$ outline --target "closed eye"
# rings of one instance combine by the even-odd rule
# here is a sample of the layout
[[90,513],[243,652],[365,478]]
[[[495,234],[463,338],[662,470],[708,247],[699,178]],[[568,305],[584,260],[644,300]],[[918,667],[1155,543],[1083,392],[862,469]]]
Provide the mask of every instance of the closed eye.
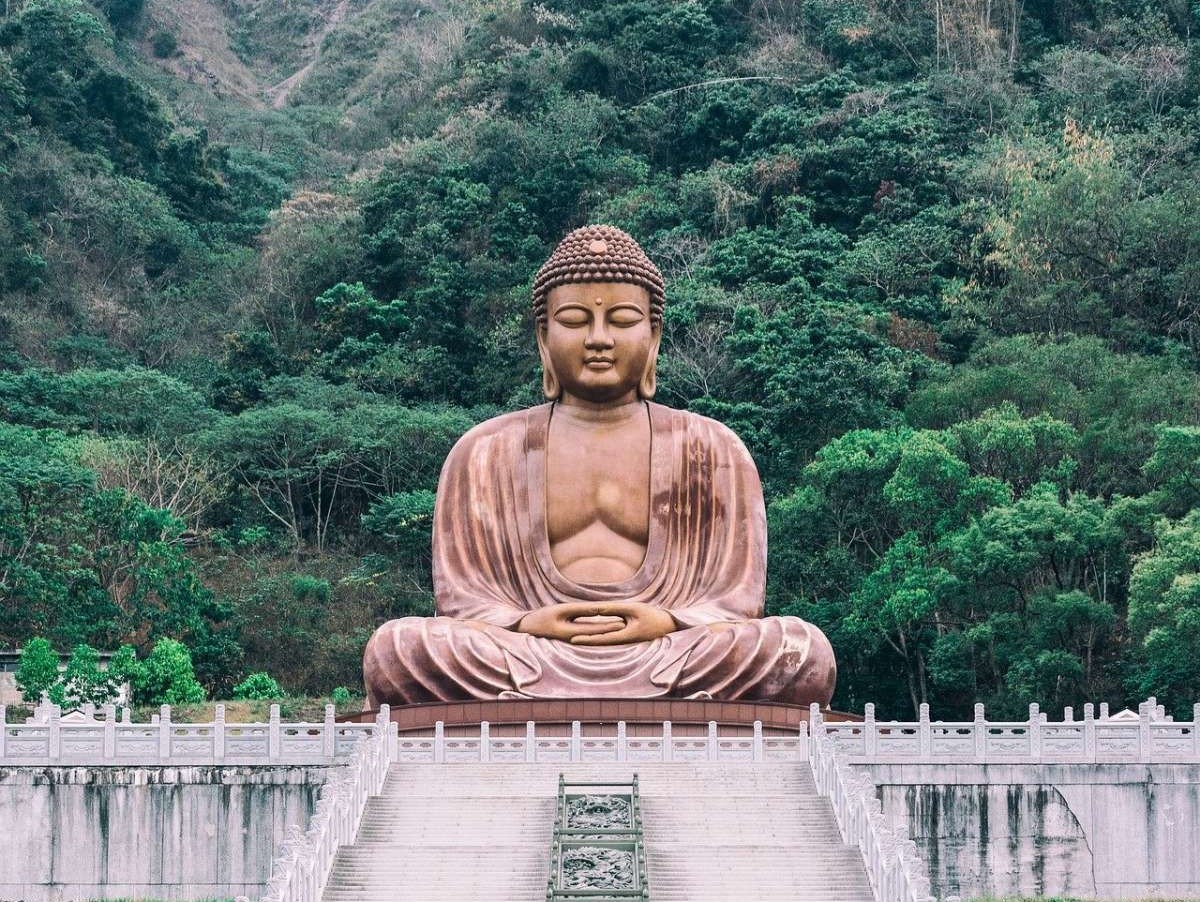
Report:
[[618,326],[632,326],[642,322],[645,318],[645,314],[639,307],[631,306],[619,306],[610,310],[608,319],[611,324]]
[[554,317],[555,321],[562,325],[570,327],[580,327],[586,325],[590,319],[590,314],[585,308],[572,306],[561,308],[555,312]]

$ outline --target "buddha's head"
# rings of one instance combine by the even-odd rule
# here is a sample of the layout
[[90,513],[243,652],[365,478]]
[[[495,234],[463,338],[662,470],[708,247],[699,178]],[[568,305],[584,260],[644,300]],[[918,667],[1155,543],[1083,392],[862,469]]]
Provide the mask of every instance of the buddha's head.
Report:
[[631,236],[613,226],[595,225],[576,229],[563,239],[535,277],[533,292],[533,308],[539,352],[543,368],[543,391],[548,399],[580,400],[592,403],[615,403],[639,397],[649,400],[656,389],[656,361],[661,334],[664,288],[662,275]]

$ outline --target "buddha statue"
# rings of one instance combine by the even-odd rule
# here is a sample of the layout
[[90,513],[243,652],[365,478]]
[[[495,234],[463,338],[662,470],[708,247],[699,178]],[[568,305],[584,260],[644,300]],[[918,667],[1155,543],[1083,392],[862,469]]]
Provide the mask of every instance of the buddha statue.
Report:
[[757,471],[744,445],[726,426],[702,416],[653,403],[665,288],[659,271],[629,235],[611,226],[588,226],[568,234],[539,272],[533,288],[533,309],[547,404],[490,419],[464,434],[448,456],[439,480],[433,528],[433,571],[437,616],[394,619],[376,630],[364,652],[364,677],[370,705],[506,698],[704,698],[828,705],[834,686],[836,661],[822,631],[796,617],[763,617],[766,553],[766,515]]

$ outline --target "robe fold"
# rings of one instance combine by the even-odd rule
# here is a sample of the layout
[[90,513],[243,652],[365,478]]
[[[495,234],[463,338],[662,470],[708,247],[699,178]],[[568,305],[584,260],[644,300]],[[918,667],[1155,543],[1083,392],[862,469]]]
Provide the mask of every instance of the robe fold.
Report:
[[[433,534],[433,571],[438,617],[406,617],[383,625],[370,640],[363,660],[370,705],[506,697],[701,697],[829,704],[835,677],[834,657],[826,637],[816,628],[794,617],[762,617],[766,559],[766,522],[760,484],[752,459],[736,435],[720,423],[701,416],[648,403],[651,430],[650,504],[647,547],[639,571],[619,583],[581,584],[564,577],[553,562],[545,521],[546,448],[553,403],[501,416],[477,426],[460,439],[445,462],[438,487]],[[637,601],[667,609],[680,628],[656,640],[615,646],[579,646],[514,631],[526,612],[555,603],[607,600]]]

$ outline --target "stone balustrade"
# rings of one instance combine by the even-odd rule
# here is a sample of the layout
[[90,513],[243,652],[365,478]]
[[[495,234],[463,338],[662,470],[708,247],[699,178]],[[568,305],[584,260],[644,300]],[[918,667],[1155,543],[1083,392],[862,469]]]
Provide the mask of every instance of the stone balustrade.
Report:
[[818,793],[829,798],[843,841],[860,849],[876,902],[933,902],[925,863],[906,833],[897,831],[887,824],[873,781],[863,769],[850,767],[833,733],[824,731],[820,709],[814,704],[810,711],[810,723],[814,726],[809,759]]
[[[819,721],[819,728],[836,746],[842,761],[867,764],[914,763],[1140,763],[1200,763],[1200,704],[1195,706],[1192,721],[1171,721],[1153,698],[1132,711],[1110,716],[1106,705],[1085,705],[1081,720],[1068,707],[1061,721],[1051,721],[1033,704],[1025,721],[988,721],[980,704],[972,721],[932,721],[924,704],[918,721],[876,721],[873,705],[867,704],[864,721]],[[167,705],[146,724],[119,720],[111,706],[98,713],[88,710],[64,717],[55,706],[45,705],[28,723],[10,723],[0,706],[0,765],[229,764],[328,764],[351,753],[356,740],[377,730],[377,723],[336,723],[331,705],[320,723],[283,723],[275,704],[266,723],[226,723],[220,704],[211,723],[175,723]],[[432,728],[400,733],[391,743],[394,760],[413,763],[492,762],[809,760],[809,726],[803,722],[793,734],[767,729],[757,720],[751,733],[709,721],[705,735],[678,735],[668,720],[653,735],[628,735],[623,720],[602,729],[599,736],[594,726],[526,723],[524,735],[494,735],[486,720],[470,735],[452,735],[440,722]]]
[[703,736],[676,736],[670,721],[663,722],[661,734],[654,736],[629,736],[624,722],[616,723],[612,734],[607,736],[585,735],[580,722],[575,720],[565,732],[561,727],[541,728],[530,720],[523,736],[492,737],[489,723],[481,722],[478,736],[448,736],[440,721],[429,735],[401,734],[395,742],[395,760],[410,763],[492,762],[546,762],[627,761],[632,762],[805,760],[807,756],[807,735],[764,736],[761,722],[754,723],[752,735],[722,734],[716,722],[710,722]]
[[1084,706],[1082,719],[1076,719],[1071,708],[1065,709],[1062,721],[1051,722],[1035,703],[1030,706],[1027,721],[987,721],[983,705],[976,705],[974,720],[961,722],[930,721],[928,705],[921,705],[918,722],[876,721],[873,704],[866,705],[864,722],[824,722],[821,727],[846,760],[856,763],[887,764],[895,763],[1000,764],[1033,763],[1078,764],[1107,763],[1200,763],[1200,704],[1194,705],[1192,721],[1173,721],[1153,697],[1140,705],[1136,717],[1130,711],[1110,717],[1107,705],[1101,705],[1098,715],[1091,703]]
[[357,740],[380,729],[375,723],[355,724],[336,723],[333,705],[326,706],[323,723],[282,723],[278,704],[271,706],[267,723],[226,723],[224,705],[218,705],[211,723],[173,723],[170,706],[163,705],[150,723],[131,723],[127,714],[119,721],[114,706],[106,706],[98,718],[90,707],[65,717],[55,705],[43,705],[27,723],[8,723],[6,707],[0,706],[0,766],[45,765],[100,766],[169,764],[186,765],[272,765],[277,764],[310,765],[330,764],[352,752]]
[[[359,734],[353,748],[353,755],[344,767],[336,768],[322,789],[314,812],[306,828],[293,827],[273,868],[262,902],[320,902],[338,850],[344,845],[353,842],[368,800],[379,793],[385,781],[392,759],[391,750],[396,734],[395,725],[390,722],[388,705],[380,709],[375,725],[376,729],[369,735]],[[250,902],[246,897],[238,897],[237,902]]]

